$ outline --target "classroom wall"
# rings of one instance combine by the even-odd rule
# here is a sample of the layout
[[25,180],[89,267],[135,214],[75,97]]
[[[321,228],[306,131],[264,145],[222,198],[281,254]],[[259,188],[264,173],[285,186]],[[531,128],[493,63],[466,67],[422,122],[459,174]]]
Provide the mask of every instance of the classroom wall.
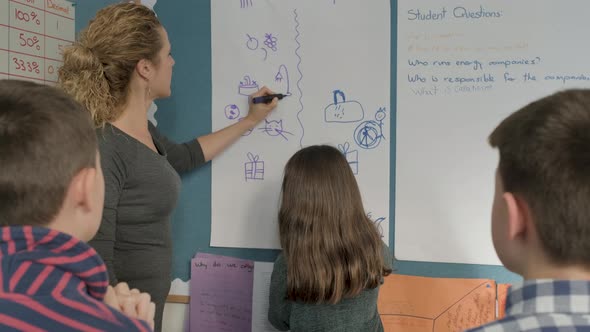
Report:
[[[211,100],[210,5],[209,1],[184,2],[182,7],[178,2],[160,1],[155,5],[158,16],[168,31],[174,57],[176,62],[172,84],[172,95],[169,99],[157,101],[158,109],[156,116],[160,130],[176,141],[184,141],[211,132]],[[211,189],[211,168],[209,164],[199,170],[183,176],[183,186],[180,199],[172,221],[175,244],[174,275],[184,279],[188,277],[189,258],[198,250],[212,253],[262,261],[273,261],[279,251],[267,250],[228,248],[213,248],[209,246],[211,209],[210,193]],[[464,264],[451,264],[401,261],[396,264],[397,273],[447,277],[492,277],[500,282],[509,282],[517,280],[517,276],[500,267],[492,266]],[[107,0],[77,2],[77,31],[84,27],[100,8],[117,1]],[[392,198],[390,215],[394,216],[395,144],[391,144],[391,183],[390,193]],[[391,9],[391,44],[396,46],[397,0],[392,0]],[[395,112],[396,51],[392,50],[391,76],[392,80],[391,107]],[[395,131],[395,117],[391,116],[391,126]],[[391,227],[390,239],[394,238],[395,227]]]
[[[159,0],[154,9],[168,32],[172,47],[172,53],[176,62],[172,83],[172,97],[157,101],[158,109],[156,116],[158,127],[164,134],[177,141],[185,141],[210,132],[211,128],[211,36],[210,1],[173,1]],[[278,254],[278,250],[267,250],[228,248],[214,248],[209,246],[211,227],[211,165],[209,164],[194,172],[182,176],[183,184],[180,199],[172,221],[174,244],[173,277],[189,278],[189,261],[196,251],[200,251],[260,261],[273,261]],[[395,264],[396,273],[437,277],[491,278],[503,283],[515,282],[519,277],[498,266],[400,261]],[[110,0],[93,0],[91,1],[78,1],[76,12],[76,27],[78,31],[84,27],[100,8],[118,1]],[[391,50],[391,103],[392,114],[390,118],[392,131],[391,140],[395,139],[396,74],[396,49]],[[391,207],[390,216],[395,216],[395,142],[391,142],[391,169],[390,178],[392,182],[390,187]],[[391,0],[391,44],[393,49],[396,44],[397,8],[397,0]],[[167,309],[168,317],[183,315],[184,305],[175,305]],[[393,220],[390,230],[390,238],[393,242],[395,229]]]
[[[172,83],[172,97],[157,101],[158,109],[156,116],[160,130],[174,140],[185,141],[210,132],[211,128],[211,60],[210,1],[186,1],[181,2],[159,0],[155,8],[159,18],[167,29],[172,46],[173,56],[176,62]],[[189,260],[196,251],[200,251],[261,261],[273,261],[278,254],[277,250],[242,249],[236,248],[215,248],[209,246],[211,226],[211,164],[207,165],[198,170],[183,176],[183,184],[180,199],[172,221],[175,246],[174,248],[173,275],[186,280],[189,276]],[[497,266],[399,261],[396,265],[397,273],[438,277],[493,278],[500,282],[514,282],[519,277]],[[100,8],[118,1],[110,0],[78,1],[76,27],[78,31],[85,26]],[[391,206],[390,216],[395,216],[395,142],[391,143],[391,184],[390,188]],[[396,49],[391,50],[391,109],[395,113],[396,97]],[[396,46],[397,0],[391,0],[391,42],[392,48]],[[392,132],[391,139],[395,140],[395,116],[390,117]],[[390,233],[390,239],[394,239],[395,226],[393,221]]]

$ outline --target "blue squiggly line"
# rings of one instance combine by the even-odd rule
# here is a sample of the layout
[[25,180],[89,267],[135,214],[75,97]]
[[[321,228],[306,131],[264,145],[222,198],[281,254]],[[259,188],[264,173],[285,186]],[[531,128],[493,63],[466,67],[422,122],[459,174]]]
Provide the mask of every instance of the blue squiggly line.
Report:
[[300,68],[301,63],[302,59],[298,52],[301,47],[301,45],[298,39],[300,35],[300,33],[298,29],[300,24],[299,24],[297,12],[295,8],[294,11],[294,21],[296,22],[295,29],[296,33],[295,40],[298,46],[295,50],[295,54],[298,59],[297,68],[298,73],[299,72],[300,76],[298,80],[296,85],[299,92],[299,99],[300,109],[297,113],[297,118],[302,130],[302,135],[300,139],[300,146],[302,149],[302,144],[303,138],[305,134],[305,130],[302,122],[300,116],[304,109],[302,101],[303,93],[300,86],[300,82],[302,81],[303,75]]

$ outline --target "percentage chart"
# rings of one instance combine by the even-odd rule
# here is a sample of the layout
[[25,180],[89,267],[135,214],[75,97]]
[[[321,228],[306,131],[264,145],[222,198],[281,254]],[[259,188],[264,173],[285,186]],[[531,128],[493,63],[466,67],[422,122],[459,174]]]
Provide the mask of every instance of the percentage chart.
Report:
[[25,33],[20,33],[19,35],[20,41],[21,39],[20,46],[28,46],[35,49],[40,52],[41,48],[41,47],[39,43],[39,38],[35,35],[36,36],[26,38],[26,37]]
[[75,34],[75,8],[72,3],[66,0],[0,0],[0,79],[17,79],[28,80],[53,85],[57,83],[57,74],[62,62],[63,49],[73,43]]
[[38,17],[37,11],[33,10],[28,11],[26,10],[24,11],[20,9],[16,8],[15,9],[14,16],[17,20],[27,22],[32,22],[39,26],[40,24],[41,26],[41,21]]

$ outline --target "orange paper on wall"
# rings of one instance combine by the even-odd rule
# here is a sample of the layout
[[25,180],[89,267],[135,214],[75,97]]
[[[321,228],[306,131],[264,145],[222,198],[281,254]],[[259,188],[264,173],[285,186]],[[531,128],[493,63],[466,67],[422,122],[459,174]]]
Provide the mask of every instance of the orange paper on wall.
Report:
[[497,316],[499,320],[505,317],[506,306],[506,302],[508,291],[511,285],[509,284],[498,284],[497,287],[498,310]]
[[[496,319],[496,309],[497,289],[495,280],[485,279],[432,278],[398,275],[389,275],[380,289],[378,304],[379,311],[386,331],[423,332],[451,332],[460,331],[485,324]],[[503,296],[505,300],[506,291]]]

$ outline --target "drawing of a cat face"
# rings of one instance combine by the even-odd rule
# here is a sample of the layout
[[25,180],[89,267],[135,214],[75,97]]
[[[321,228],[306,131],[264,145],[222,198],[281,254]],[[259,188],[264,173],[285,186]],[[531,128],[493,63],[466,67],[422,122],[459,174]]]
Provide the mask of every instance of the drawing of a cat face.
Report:
[[277,136],[282,134],[284,130],[283,129],[282,120],[277,121],[275,120],[270,120],[265,119],[265,125],[263,129],[265,133],[266,133],[271,136]]

